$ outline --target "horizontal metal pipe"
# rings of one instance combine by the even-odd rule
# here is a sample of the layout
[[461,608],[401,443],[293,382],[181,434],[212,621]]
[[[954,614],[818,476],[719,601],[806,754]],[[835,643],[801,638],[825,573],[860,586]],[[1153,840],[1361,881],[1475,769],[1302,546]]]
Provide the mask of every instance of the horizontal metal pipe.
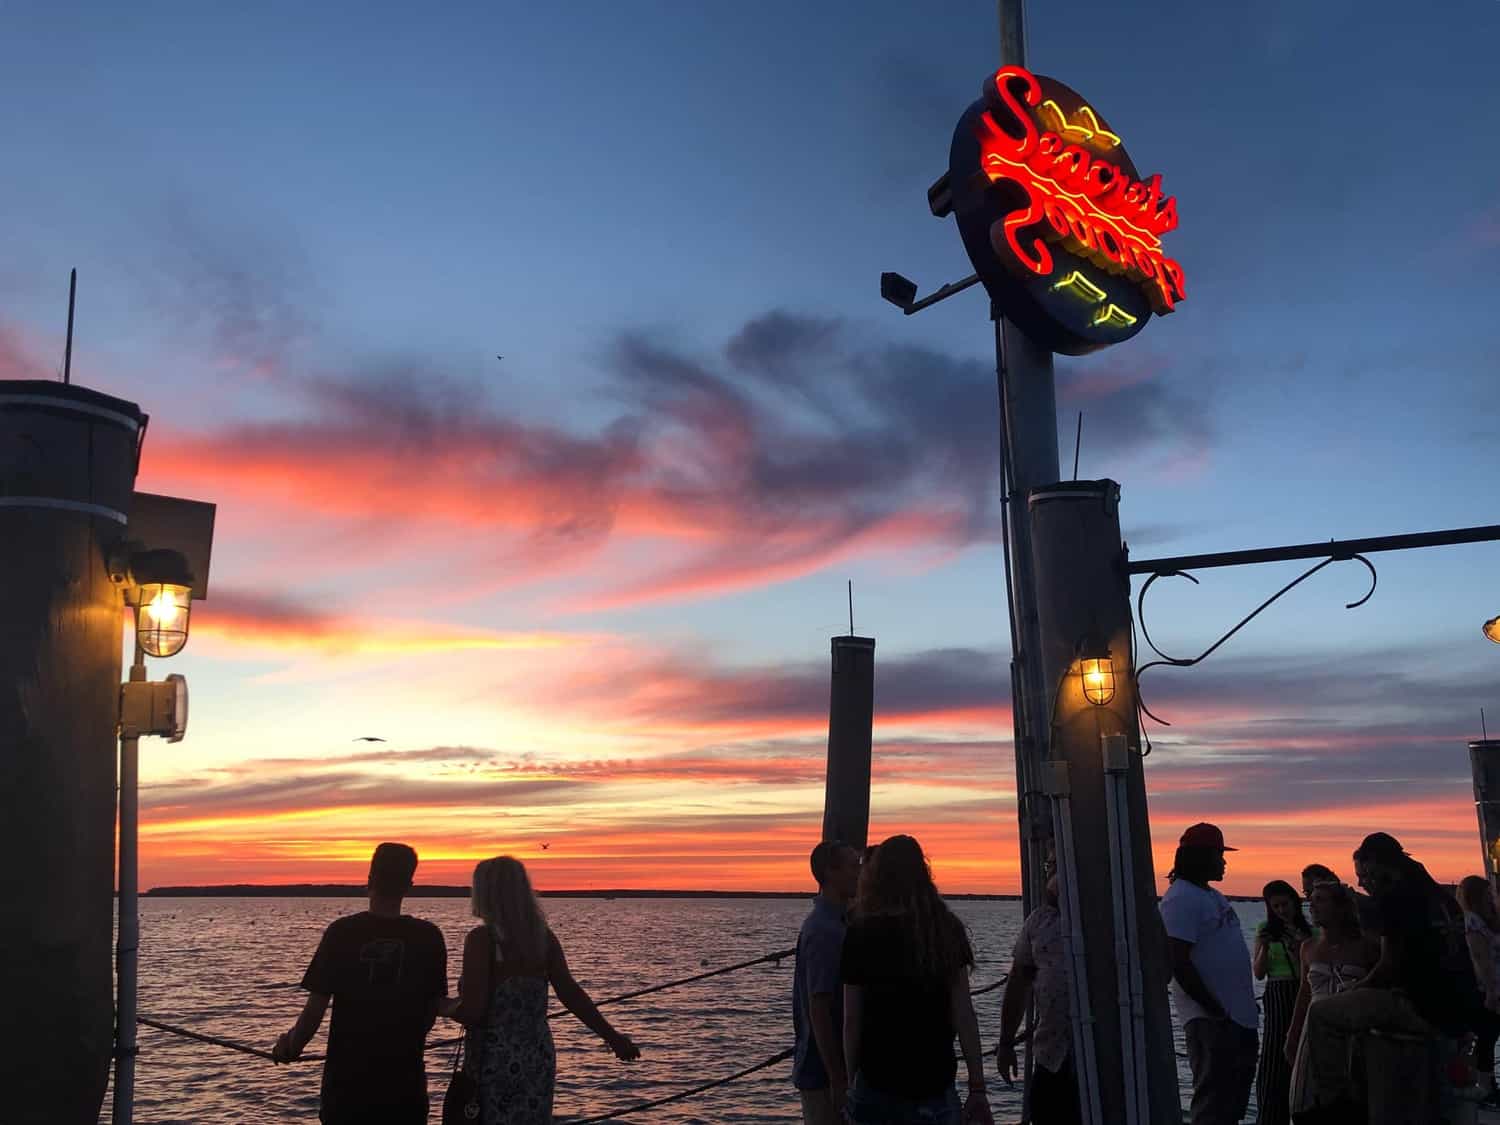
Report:
[[1347,558],[1360,554],[1482,542],[1500,541],[1500,524],[1430,532],[1347,540],[1338,540],[1207,554],[1129,561],[1126,566],[1127,574],[1152,574],[1324,557]]

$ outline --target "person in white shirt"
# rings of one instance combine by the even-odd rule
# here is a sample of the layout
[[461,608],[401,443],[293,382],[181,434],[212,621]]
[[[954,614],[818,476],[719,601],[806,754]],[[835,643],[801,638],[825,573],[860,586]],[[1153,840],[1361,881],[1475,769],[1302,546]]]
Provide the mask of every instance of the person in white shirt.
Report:
[[1226,872],[1225,853],[1229,850],[1219,827],[1204,822],[1187,828],[1179,842],[1169,887],[1159,906],[1171,950],[1173,999],[1183,1027],[1193,1080],[1191,1125],[1237,1125],[1246,1112],[1257,1065],[1259,1014],[1254,994],[1251,959],[1237,912],[1225,897],[1208,883],[1222,880]]

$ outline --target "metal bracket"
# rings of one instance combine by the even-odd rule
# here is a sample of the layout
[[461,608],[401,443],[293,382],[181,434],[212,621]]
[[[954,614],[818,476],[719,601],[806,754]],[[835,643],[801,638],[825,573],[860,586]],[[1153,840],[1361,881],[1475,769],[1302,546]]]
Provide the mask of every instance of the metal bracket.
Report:
[[1067,761],[1050,760],[1042,763],[1043,774],[1042,781],[1043,792],[1051,798],[1069,797],[1071,793],[1069,774]]

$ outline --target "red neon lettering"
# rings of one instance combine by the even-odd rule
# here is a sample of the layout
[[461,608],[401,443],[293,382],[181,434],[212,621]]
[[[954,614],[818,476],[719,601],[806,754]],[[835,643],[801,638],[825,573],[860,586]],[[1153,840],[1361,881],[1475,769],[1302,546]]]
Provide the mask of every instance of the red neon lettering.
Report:
[[[990,180],[1008,179],[1027,192],[1028,204],[1009,213],[999,225],[1006,245],[1021,265],[1043,277],[1051,273],[1054,259],[1040,238],[1025,246],[1020,231],[1045,219],[1044,237],[1053,238],[1112,273],[1122,273],[1144,286],[1157,313],[1172,312],[1176,302],[1186,298],[1182,267],[1162,254],[1161,235],[1179,224],[1175,199],[1163,196],[1159,174],[1138,182],[1118,167],[1089,152],[1085,145],[1068,143],[1056,131],[1042,131],[1031,110],[1041,104],[1041,87],[1036,77],[1023,67],[1007,66],[995,74],[995,91],[1021,137],[1012,136],[988,111],[981,116],[980,154],[982,170]],[[1089,117],[1097,126],[1097,119],[1090,108]]]

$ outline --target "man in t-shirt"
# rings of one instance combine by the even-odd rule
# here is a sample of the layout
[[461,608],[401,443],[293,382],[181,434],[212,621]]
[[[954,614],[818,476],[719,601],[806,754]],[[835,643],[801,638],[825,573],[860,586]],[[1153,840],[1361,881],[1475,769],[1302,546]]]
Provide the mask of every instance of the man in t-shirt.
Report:
[[1070,970],[1064,954],[1055,855],[1050,850],[1044,861],[1046,901],[1028,915],[1015,944],[1009,976],[1002,1001],[1000,1038],[996,1050],[997,1067],[1007,1083],[1013,1083],[1020,1069],[1015,1047],[1020,1023],[1031,999],[1035,997],[1035,1018],[1030,1047],[1034,1064],[1027,1093],[1031,1120],[1043,1125],[1077,1125],[1080,1119],[1077,1083],[1072,1058],[1072,1025],[1070,1015]]
[[411,887],[418,860],[415,850],[402,843],[381,843],[373,855],[368,876],[369,910],[339,919],[328,926],[300,985],[310,994],[295,1025],[276,1040],[272,1053],[276,1063],[298,1059],[318,1028],[331,999],[333,1011],[321,1089],[320,1120],[327,1125],[413,1125],[427,1120],[428,1106],[424,1054],[426,1034],[434,1022],[438,1002],[447,992],[445,941],[433,923],[401,914],[402,900]]
[[1193,1082],[1191,1125],[1234,1125],[1244,1117],[1256,1071],[1259,1015],[1253,988],[1251,960],[1238,915],[1226,898],[1208,883],[1222,880],[1226,871],[1225,852],[1230,851],[1218,826],[1201,822],[1184,831],[1177,850],[1170,885],[1159,906],[1171,950],[1173,996],[1184,1031]]
[[845,917],[856,890],[860,869],[860,855],[852,846],[826,840],[811,850],[810,867],[820,889],[799,932],[793,991],[793,1018],[795,1038],[793,1081],[800,1094],[804,1125],[835,1125],[840,1120],[849,1082],[844,1059],[840,960],[846,929]]

